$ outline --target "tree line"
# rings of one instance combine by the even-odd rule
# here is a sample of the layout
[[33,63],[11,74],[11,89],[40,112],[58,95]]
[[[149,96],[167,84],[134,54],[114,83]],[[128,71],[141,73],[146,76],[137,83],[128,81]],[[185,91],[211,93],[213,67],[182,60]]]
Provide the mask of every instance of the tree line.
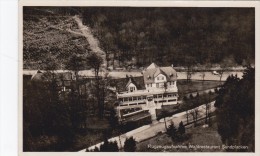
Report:
[[[96,147],[92,150],[90,150],[86,149],[86,152],[119,152],[120,150],[120,148],[121,144],[119,147],[117,141],[108,141],[107,137],[102,144],[101,143],[100,148]],[[123,150],[126,152],[135,152],[137,148],[136,146],[137,142],[133,137],[129,137],[128,139],[127,137],[124,143]]]
[[[203,65],[216,63],[219,64],[225,63],[225,59],[231,61],[231,66],[240,65],[247,65],[254,62],[255,52],[255,12],[253,8],[194,8],[148,7],[83,7],[79,8],[75,7],[58,8],[46,7],[38,7],[38,10],[45,10],[55,12],[50,16],[37,10],[35,17],[40,17],[41,13],[46,16],[55,23],[60,22],[59,18],[78,15],[82,18],[84,24],[90,28],[94,36],[98,39],[100,47],[106,54],[107,67],[143,67],[148,65],[152,62],[162,65],[186,66],[202,64]],[[49,50],[56,54],[61,52],[61,62],[65,61],[63,57],[65,55],[69,57],[67,50],[59,46],[55,46],[56,50],[51,48],[56,44],[48,44]],[[87,49],[88,45],[83,42],[81,37],[75,36],[68,41],[67,46],[71,41],[81,44]],[[31,49],[25,49],[24,54],[28,59],[27,54],[40,48],[36,46],[31,48],[32,44],[28,45]],[[79,46],[71,49],[75,53],[80,53],[85,50]],[[34,8],[27,7],[25,10],[26,15],[32,12]],[[25,32],[29,29],[35,33],[39,31],[25,25]],[[32,22],[31,18],[26,18],[25,22]],[[31,59],[39,55],[30,55]],[[63,42],[59,42],[57,45],[63,44]],[[69,38],[64,35],[64,39]],[[38,60],[41,58],[36,58],[33,60]],[[39,25],[37,22],[33,25]],[[25,38],[26,41],[31,38]],[[47,30],[51,32],[55,30]]]
[[[72,56],[67,65],[71,72],[72,79],[67,80],[62,73],[58,75],[55,70],[57,66],[55,61],[50,61],[41,76],[40,79],[24,80],[23,91],[23,131],[24,151],[32,151],[38,149],[33,149],[32,142],[33,144],[33,138],[41,136],[57,136],[61,147],[54,147],[58,150],[66,150],[73,142],[76,134],[84,129],[88,126],[86,121],[89,118],[95,117],[100,119],[107,118],[112,128],[117,120],[116,115],[113,109],[113,105],[116,98],[115,93],[108,88],[113,85],[112,84],[108,76],[101,77],[100,73],[99,73],[102,60],[99,56],[94,53],[83,56],[78,56],[76,55]],[[94,78],[83,78],[79,75],[79,71],[86,63],[94,69],[95,73]],[[106,115],[108,111],[109,115]]]
[[217,107],[216,114],[217,118],[218,132],[221,136],[223,144],[228,145],[235,145],[239,146],[240,145],[249,147],[246,149],[229,149],[226,151],[255,151],[255,68],[248,67],[243,76],[240,80],[236,75],[232,75],[228,77],[225,83],[219,91],[219,95],[217,96],[215,106]]

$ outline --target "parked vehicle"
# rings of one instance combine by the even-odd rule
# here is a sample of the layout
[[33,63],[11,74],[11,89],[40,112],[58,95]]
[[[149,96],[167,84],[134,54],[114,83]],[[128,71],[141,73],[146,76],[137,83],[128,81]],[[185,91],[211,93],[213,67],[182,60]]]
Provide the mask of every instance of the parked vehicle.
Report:
[[214,75],[218,75],[220,74],[216,71],[213,71],[212,74]]

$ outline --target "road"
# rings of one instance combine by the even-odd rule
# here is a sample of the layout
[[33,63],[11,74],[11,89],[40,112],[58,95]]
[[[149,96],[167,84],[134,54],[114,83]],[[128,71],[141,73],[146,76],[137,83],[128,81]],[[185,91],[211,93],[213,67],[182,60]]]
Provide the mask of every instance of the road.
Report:
[[[109,76],[111,76],[113,78],[125,78],[127,74],[128,75],[132,75],[133,77],[144,76],[140,73],[142,72],[133,72],[115,71],[111,71],[110,73],[109,71]],[[233,74],[234,75],[238,74],[238,77],[242,77],[243,73],[239,71],[233,71],[231,72],[224,72],[222,77],[222,81],[225,81],[229,75]],[[215,75],[211,73],[213,72],[205,72],[205,76],[204,79],[207,80],[218,80],[220,79],[219,75]],[[94,73],[90,70],[84,70],[79,72],[79,74],[83,76],[94,76]],[[202,73],[200,72],[196,72],[192,75],[191,79],[198,80],[202,80]],[[177,72],[177,79],[186,79],[186,72]]]
[[[149,125],[146,125],[126,133],[116,137],[108,139],[110,140],[108,141],[117,141],[118,145],[120,149],[124,146],[124,143],[127,137],[128,138],[132,136],[137,142],[139,142],[148,139],[155,136],[159,133],[161,132],[165,132],[165,128],[164,119],[159,120],[161,121],[156,121]],[[178,126],[179,122],[183,121],[184,125],[186,122],[186,112],[182,112],[169,117],[167,117],[166,120],[167,125],[168,125],[172,122],[171,121],[175,123],[176,127]],[[205,105],[200,105],[202,106],[197,107],[199,113],[198,114],[198,119],[205,117]],[[216,102],[214,101],[210,103],[210,112],[214,112],[215,110],[214,103]],[[88,148],[88,150],[92,150],[96,147],[98,147],[98,149],[103,142],[102,142]],[[189,121],[192,121],[192,117],[193,116],[189,115]],[[82,150],[78,152],[84,152],[87,150],[85,149]]]
[[[134,72],[116,71],[111,71],[110,73],[109,71],[109,76],[111,76],[113,78],[125,78],[127,74],[128,75],[132,75],[133,77],[144,76],[140,73],[142,72]],[[225,81],[229,75],[234,74],[232,75],[236,75],[237,74],[239,78],[241,78],[243,74],[243,72],[237,71],[233,71],[231,72],[225,72],[222,77],[222,81]],[[207,80],[218,80],[220,79],[219,75],[215,75],[211,73],[213,72],[205,72],[205,76],[204,79]],[[79,75],[89,77],[94,77],[94,72],[91,70],[81,70],[83,71],[79,71]],[[196,80],[202,80],[202,73],[200,72],[196,72],[192,75],[191,79]],[[38,70],[23,70],[23,74],[28,75],[35,75],[37,71]],[[179,79],[186,79],[186,73],[184,72],[177,72],[178,77],[176,78]],[[56,70],[56,72],[68,72],[68,70]],[[101,74],[102,76],[102,73]]]

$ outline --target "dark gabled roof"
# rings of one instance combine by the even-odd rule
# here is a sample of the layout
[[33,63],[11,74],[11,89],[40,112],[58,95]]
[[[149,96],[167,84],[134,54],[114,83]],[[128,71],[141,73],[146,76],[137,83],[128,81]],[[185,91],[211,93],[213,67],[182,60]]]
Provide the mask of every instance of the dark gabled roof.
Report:
[[145,69],[149,69],[158,68],[160,66],[158,66],[154,63],[153,63],[150,65]]
[[48,79],[46,78],[48,77],[44,77],[46,76],[42,73],[36,73],[32,78],[33,81],[40,81]]
[[72,73],[68,72],[56,73],[50,73],[44,72],[46,73],[36,73],[34,77],[33,76],[32,80],[37,81],[47,81],[52,79],[54,75],[54,79],[57,81],[71,81],[72,79]]
[[142,76],[138,77],[131,77],[127,78],[113,79],[113,80],[115,84],[115,86],[119,92],[127,91],[126,86],[130,84],[130,82],[131,82],[136,85],[137,89],[137,90],[141,90],[145,89],[144,80]]
[[[173,69],[174,68],[170,66],[168,67],[160,67],[152,68],[148,69],[148,67],[143,73],[144,83],[147,84],[154,83],[154,78],[160,74],[162,74],[166,76],[168,82],[169,81],[176,81],[177,79],[177,72]],[[151,66],[150,64],[149,68]]]

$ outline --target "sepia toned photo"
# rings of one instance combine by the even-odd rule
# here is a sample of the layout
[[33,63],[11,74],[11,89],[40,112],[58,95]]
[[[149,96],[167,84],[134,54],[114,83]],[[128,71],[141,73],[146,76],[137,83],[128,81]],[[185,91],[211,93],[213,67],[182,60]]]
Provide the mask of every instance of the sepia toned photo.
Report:
[[169,152],[255,152],[255,22],[255,7],[187,7],[165,6],[40,6],[22,6],[22,52],[22,69],[21,118],[22,122],[21,126],[22,152]]

